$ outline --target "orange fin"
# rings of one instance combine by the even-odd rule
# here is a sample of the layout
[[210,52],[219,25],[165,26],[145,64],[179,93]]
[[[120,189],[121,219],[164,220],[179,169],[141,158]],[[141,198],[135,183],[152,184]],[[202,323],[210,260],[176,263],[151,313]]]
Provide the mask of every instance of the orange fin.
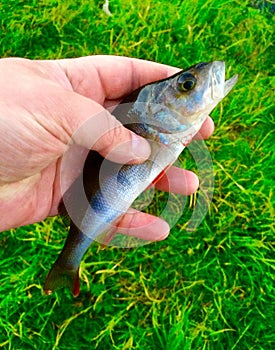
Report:
[[44,293],[48,295],[53,293],[52,292],[59,288],[66,287],[70,288],[71,291],[74,297],[78,296],[80,291],[79,272],[79,268],[75,269],[66,269],[55,263],[50,271],[47,276],[44,286]]
[[166,166],[157,176],[152,182],[146,189],[148,189],[154,185],[165,175],[166,171],[170,168],[172,164],[170,164]]

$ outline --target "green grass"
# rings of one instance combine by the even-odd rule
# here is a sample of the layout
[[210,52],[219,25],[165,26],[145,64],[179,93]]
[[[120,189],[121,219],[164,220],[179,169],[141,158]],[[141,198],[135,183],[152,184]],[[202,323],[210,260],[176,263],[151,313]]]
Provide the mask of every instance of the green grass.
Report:
[[[48,219],[41,223],[1,233],[0,312],[0,347],[7,349],[101,349],[229,350],[267,350],[275,348],[274,331],[275,326],[274,249],[274,89],[274,19],[270,2],[266,2],[266,7],[256,8],[257,1],[201,0],[140,1],[118,0],[109,1],[112,17],[107,17],[101,8],[104,1],[51,1],[12,0],[2,2],[0,16],[0,57],[15,56],[42,59],[81,56],[91,54],[116,54],[148,59],[184,68],[198,62],[219,59],[226,60],[229,74],[239,73],[238,85],[212,114],[216,125],[215,134],[206,142],[212,155],[215,174],[214,196],[207,216],[195,232],[186,232],[186,223],[190,217],[196,197],[188,200],[189,205],[167,240],[136,249],[101,248],[97,243],[93,245],[81,265],[82,288],[80,296],[74,300],[67,290],[61,290],[50,296],[44,296],[41,287],[47,273],[63,244],[66,232],[59,218]],[[180,158],[183,164],[196,171],[192,158],[187,149]],[[159,193],[158,200],[163,201],[166,197]]]

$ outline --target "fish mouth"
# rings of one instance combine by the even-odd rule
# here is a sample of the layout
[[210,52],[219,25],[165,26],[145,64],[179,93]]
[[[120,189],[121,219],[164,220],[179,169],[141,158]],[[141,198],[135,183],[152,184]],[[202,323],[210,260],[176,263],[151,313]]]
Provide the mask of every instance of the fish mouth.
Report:
[[220,100],[222,99],[229,93],[236,83],[239,75],[235,74],[234,76],[227,80],[225,80],[225,62],[223,61],[215,61],[211,63],[210,62],[209,73],[209,85],[211,96],[211,97],[214,101],[216,100]]

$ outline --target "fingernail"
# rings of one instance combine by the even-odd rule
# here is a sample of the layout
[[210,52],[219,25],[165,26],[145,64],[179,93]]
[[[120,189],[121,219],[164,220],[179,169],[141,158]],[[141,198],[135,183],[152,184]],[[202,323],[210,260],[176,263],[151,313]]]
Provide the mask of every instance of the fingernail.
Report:
[[151,150],[149,143],[144,139],[145,138],[140,137],[133,133],[132,136],[132,146],[133,152],[136,158],[139,158],[146,159],[150,156]]

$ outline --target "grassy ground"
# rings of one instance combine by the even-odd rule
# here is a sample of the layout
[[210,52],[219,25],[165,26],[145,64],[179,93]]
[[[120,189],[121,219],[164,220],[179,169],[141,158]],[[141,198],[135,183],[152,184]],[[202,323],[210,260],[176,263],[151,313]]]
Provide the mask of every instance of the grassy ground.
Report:
[[[184,230],[196,197],[191,198],[190,204],[166,241],[131,250],[108,248],[103,251],[97,243],[93,245],[82,263],[82,292],[76,300],[64,289],[49,296],[43,296],[41,286],[64,241],[66,232],[59,218],[48,219],[41,223],[2,233],[0,237],[1,253],[0,266],[0,347],[7,349],[101,349],[160,349],[173,350],[190,349],[203,350],[240,349],[267,350],[275,348],[274,331],[275,326],[274,253],[274,89],[274,51],[271,45],[274,26],[272,3],[260,1],[220,0],[190,0],[148,1],[110,0],[110,9],[114,16],[108,17],[101,9],[103,1],[74,0],[60,1],[31,1],[12,0],[2,2],[0,16],[0,51],[2,57],[17,56],[42,59],[80,56],[91,54],[116,54],[138,57],[183,67],[202,61],[217,59],[225,60],[230,73],[239,73],[239,82],[228,98],[216,108],[213,115],[216,125],[215,135],[206,142],[213,158],[215,177],[214,197],[208,215],[196,231],[190,234]],[[190,154],[186,150],[181,158],[183,164],[195,169]]]

